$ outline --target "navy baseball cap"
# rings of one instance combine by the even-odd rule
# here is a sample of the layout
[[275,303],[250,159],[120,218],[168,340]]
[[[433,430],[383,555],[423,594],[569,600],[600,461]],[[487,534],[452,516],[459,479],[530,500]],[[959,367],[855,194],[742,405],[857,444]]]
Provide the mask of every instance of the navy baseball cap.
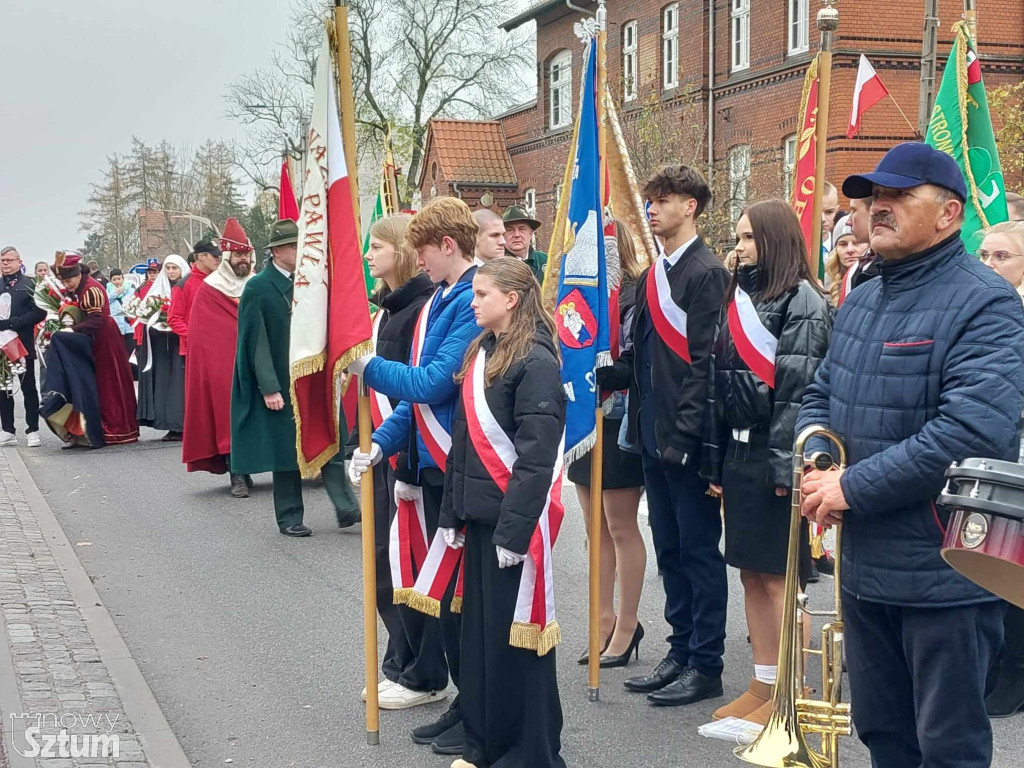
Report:
[[942,187],[956,194],[962,201],[966,201],[967,191],[963,176],[957,163],[951,156],[922,142],[905,142],[894,147],[885,154],[872,173],[849,176],[843,183],[842,191],[849,199],[871,198],[873,185],[897,189],[906,189],[928,184]]

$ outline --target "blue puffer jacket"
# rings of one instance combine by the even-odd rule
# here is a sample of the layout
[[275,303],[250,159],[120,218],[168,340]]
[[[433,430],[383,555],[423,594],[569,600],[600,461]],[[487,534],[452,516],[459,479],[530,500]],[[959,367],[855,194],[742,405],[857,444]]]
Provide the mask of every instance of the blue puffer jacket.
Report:
[[944,472],[951,462],[970,457],[1017,459],[1017,428],[1024,388],[1024,306],[1006,280],[968,254],[957,235],[919,255],[880,265],[880,278],[857,287],[844,302],[834,326],[831,346],[803,400],[796,431],[812,424],[828,424],[844,439],[849,455],[841,486],[850,509],[846,514],[842,554],[844,589],[863,599],[904,606],[953,606],[996,599],[948,567],[940,556],[945,517],[933,504],[944,483]]
[[418,468],[437,467],[416,428],[410,402],[429,404],[441,425],[450,432],[459,390],[453,377],[461,368],[468,345],[482,332],[476,324],[472,307],[472,281],[476,271],[474,266],[463,274],[446,297],[440,293],[446,286],[441,284],[432,305],[419,366],[415,367],[377,357],[371,360],[364,371],[367,386],[390,397],[401,401],[392,414],[373,435],[373,441],[380,446],[386,458],[410,446],[414,435],[416,451],[410,450],[410,458],[418,456]]

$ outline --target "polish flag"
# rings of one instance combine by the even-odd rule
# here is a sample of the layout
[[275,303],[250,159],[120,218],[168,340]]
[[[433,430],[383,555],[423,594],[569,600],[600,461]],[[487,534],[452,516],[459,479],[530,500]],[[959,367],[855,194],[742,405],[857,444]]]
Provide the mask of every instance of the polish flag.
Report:
[[889,93],[867,58],[862,53],[859,62],[850,120],[846,136],[852,139],[860,129],[861,118],[865,112],[884,98],[889,95]]
[[297,222],[299,217],[299,210],[293,187],[287,158],[283,158],[282,163],[279,191],[279,219],[289,219]]

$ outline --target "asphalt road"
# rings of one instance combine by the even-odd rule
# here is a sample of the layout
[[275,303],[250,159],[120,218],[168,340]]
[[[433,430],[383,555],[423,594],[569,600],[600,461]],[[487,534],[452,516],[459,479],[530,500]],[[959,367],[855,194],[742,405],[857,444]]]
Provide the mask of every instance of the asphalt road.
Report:
[[[444,704],[381,714],[381,746],[367,747],[360,692],[363,682],[359,527],[337,531],[324,490],[313,482],[305,485],[306,521],[316,531],[312,538],[296,540],[280,536],[274,523],[269,475],[259,476],[252,497],[237,501],[228,495],[226,477],[185,473],[178,445],[159,443],[155,432],[145,429],[141,444],[98,450],[59,450],[55,437],[45,433],[42,448],[19,450],[102,597],[187,754],[196,766],[257,766],[261,768],[346,768],[350,766],[447,766],[451,761],[412,744],[407,731],[443,712]],[[725,699],[674,709],[655,709],[621,687],[623,677],[652,668],[665,652],[661,589],[646,527],[650,557],[640,614],[648,633],[640,649],[640,664],[603,673],[600,703],[586,701],[586,671],[574,662],[586,643],[586,558],[581,517],[571,483],[566,486],[567,518],[555,550],[558,615],[565,639],[559,653],[559,681],[564,713],[563,752],[568,765],[607,768],[626,766],[738,766],[725,742],[703,739],[695,731]],[[726,698],[740,694],[751,673],[738,575],[732,571],[725,678]],[[1015,768],[1024,762],[1024,718],[996,722],[996,768]],[[844,740],[843,768],[868,768],[866,750],[853,738]],[[811,600],[822,606],[832,581],[812,587]]]

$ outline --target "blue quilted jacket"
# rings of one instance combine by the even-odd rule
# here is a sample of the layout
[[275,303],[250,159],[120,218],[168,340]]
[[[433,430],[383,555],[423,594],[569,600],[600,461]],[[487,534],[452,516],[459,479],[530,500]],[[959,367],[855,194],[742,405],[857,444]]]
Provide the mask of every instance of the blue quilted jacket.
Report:
[[[415,426],[410,402],[429,404],[441,425],[450,433],[459,391],[453,377],[460,370],[469,344],[482,332],[476,324],[472,307],[472,282],[476,267],[470,269],[456,282],[446,297],[440,292],[447,286],[441,285],[431,307],[419,367],[374,357],[363,372],[368,386],[390,397],[401,401],[392,414],[373,435],[373,441],[380,446],[385,457],[395,454],[404,448],[410,448],[410,462],[418,456],[418,468],[436,466]],[[415,451],[411,449],[414,435]]]
[[837,316],[829,351],[803,399],[796,430],[812,424],[828,424],[844,439],[850,456],[841,484],[850,510],[846,513],[842,554],[844,589],[863,599],[904,606],[953,606],[996,599],[948,567],[939,555],[946,516],[933,504],[944,483],[944,472],[951,462],[970,457],[1018,458],[1018,428],[1024,384],[1024,305],[1009,284],[966,252],[958,235],[904,261],[882,263],[879,277],[852,290]]

